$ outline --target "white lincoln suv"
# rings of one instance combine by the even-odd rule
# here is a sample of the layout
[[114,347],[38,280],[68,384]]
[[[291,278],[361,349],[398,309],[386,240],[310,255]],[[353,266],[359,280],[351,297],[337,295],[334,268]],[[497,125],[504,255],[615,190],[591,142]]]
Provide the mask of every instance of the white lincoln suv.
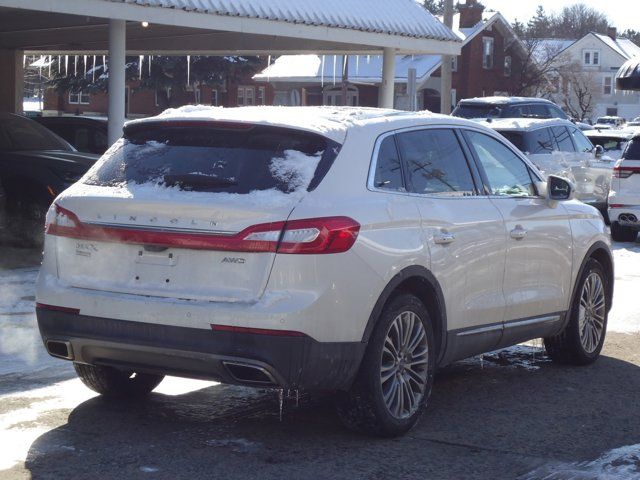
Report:
[[252,107],[235,109],[188,107],[126,124],[123,136],[84,177],[56,199],[47,216],[45,251],[37,288],[37,316],[43,341],[50,355],[70,360],[85,385],[106,396],[146,395],[168,374],[253,386],[334,392],[339,415],[349,427],[372,434],[389,436],[403,434],[416,422],[430,396],[435,368],[463,358],[543,336],[549,356],[561,363],[587,364],[597,359],[604,341],[614,279],[608,236],[598,210],[573,199],[571,182],[551,175],[545,183],[529,161],[494,131],[471,121],[438,115],[373,109]]

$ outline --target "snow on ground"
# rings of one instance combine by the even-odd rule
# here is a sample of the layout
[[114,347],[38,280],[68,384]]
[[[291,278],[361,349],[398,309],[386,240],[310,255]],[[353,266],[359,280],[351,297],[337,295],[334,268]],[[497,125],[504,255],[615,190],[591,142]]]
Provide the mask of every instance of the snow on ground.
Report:
[[556,464],[539,468],[521,478],[522,480],[640,480],[640,444],[624,446],[605,453],[595,460],[581,462]]
[[[74,407],[96,395],[76,378],[71,364],[48,356],[41,342],[34,314],[36,267],[0,271],[0,441],[3,446],[0,458],[0,471],[11,467],[25,459],[36,438],[55,427],[46,424],[42,418],[56,411],[64,418]],[[578,463],[549,465],[532,473],[524,479],[568,480],[573,479],[640,479],[640,445],[632,445],[607,452],[596,460]],[[640,310],[634,301],[640,279],[640,243],[614,245],[616,280],[614,303],[609,320],[609,331],[628,333],[640,332]],[[510,367],[537,370],[548,361],[538,340],[481,356],[480,361],[488,368]],[[167,395],[179,395],[211,386],[216,383],[168,377],[155,391]],[[52,448],[73,450],[73,446],[58,445]],[[154,467],[141,466],[141,471],[150,472]],[[235,445],[234,448],[250,448],[245,445]],[[16,410],[9,407],[19,404]],[[49,452],[34,452],[43,455]]]

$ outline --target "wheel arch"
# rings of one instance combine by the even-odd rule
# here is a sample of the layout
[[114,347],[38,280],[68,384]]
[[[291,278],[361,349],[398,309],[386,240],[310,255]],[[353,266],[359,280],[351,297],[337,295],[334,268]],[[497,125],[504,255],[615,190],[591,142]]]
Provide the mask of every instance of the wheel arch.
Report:
[[576,275],[571,298],[574,299],[577,292],[578,283],[583,273],[587,263],[591,259],[597,260],[603,267],[607,276],[607,286],[606,290],[607,300],[607,311],[610,311],[612,304],[614,285],[614,262],[608,245],[602,241],[598,241],[591,246],[584,257],[581,266]]
[[424,267],[415,265],[405,268],[392,278],[381,293],[369,317],[362,341],[367,344],[382,311],[392,298],[401,293],[411,293],[421,300],[427,309],[431,318],[434,335],[435,344],[437,348],[436,353],[437,362],[439,362],[445,350],[446,342],[447,323],[444,296],[438,281],[432,273]]

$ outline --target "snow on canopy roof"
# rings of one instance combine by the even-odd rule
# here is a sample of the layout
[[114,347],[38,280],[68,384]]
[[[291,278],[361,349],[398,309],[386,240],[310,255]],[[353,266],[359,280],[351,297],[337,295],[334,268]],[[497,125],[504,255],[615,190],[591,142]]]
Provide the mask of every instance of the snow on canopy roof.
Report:
[[284,127],[308,131],[323,135],[339,143],[344,142],[348,128],[358,123],[386,117],[405,114],[405,112],[388,109],[353,107],[283,107],[261,106],[228,108],[220,107],[200,106],[185,106],[178,108],[166,110],[158,116],[135,120],[126,123],[125,128],[132,125],[171,121],[213,121],[246,123]]
[[224,16],[243,17],[309,25],[348,29],[418,38],[452,41],[459,40],[454,34],[425,9],[413,0],[292,0],[106,0],[112,2],[136,4],[146,6],[178,9]]

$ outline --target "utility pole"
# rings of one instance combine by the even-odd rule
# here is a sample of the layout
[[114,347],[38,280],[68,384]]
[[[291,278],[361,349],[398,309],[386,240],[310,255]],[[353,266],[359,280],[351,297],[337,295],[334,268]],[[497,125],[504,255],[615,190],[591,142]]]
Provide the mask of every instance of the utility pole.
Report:
[[[451,100],[452,80],[452,56],[442,56],[441,77],[441,114],[450,114],[452,110]],[[445,25],[452,30],[453,22],[453,0],[444,0],[444,13],[443,20]]]

